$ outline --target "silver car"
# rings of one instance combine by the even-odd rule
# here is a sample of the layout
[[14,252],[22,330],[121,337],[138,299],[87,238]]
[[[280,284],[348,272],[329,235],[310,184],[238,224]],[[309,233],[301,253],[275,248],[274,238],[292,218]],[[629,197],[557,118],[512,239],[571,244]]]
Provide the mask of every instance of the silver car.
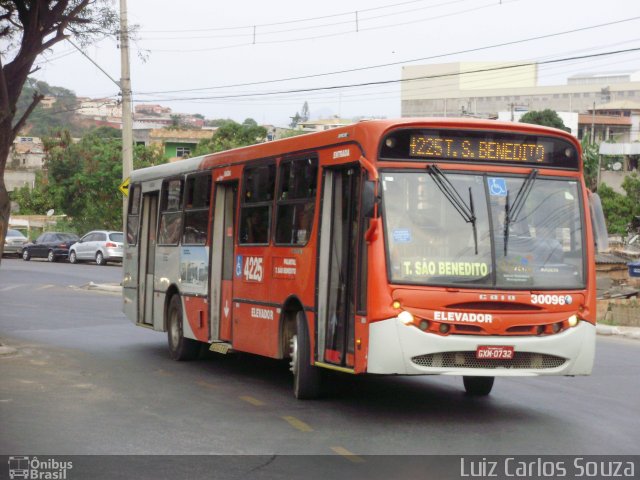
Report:
[[7,255],[11,254],[16,255],[20,257],[22,252],[23,246],[29,241],[19,230],[9,229],[7,232],[4,244],[4,254]]
[[123,254],[123,242],[124,240],[122,232],[100,230],[102,231],[92,231],[83,236],[80,240],[71,246],[69,253],[69,263],[76,263],[80,261],[94,261],[99,265],[106,265],[107,262],[122,262]]

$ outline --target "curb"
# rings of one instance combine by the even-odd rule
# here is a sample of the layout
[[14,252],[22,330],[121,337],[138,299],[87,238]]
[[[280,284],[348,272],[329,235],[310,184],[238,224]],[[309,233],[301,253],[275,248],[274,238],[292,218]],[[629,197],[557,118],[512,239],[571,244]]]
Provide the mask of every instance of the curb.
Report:
[[0,356],[7,355],[9,355],[17,353],[17,349],[5,345],[1,345],[0,343]]
[[596,324],[596,332],[598,335],[609,336],[621,336],[632,339],[640,340],[640,328],[636,327],[630,327],[616,326],[600,324]]
[[119,285],[113,284],[97,284],[93,282],[89,282],[89,283],[81,287],[82,288],[89,290],[107,291],[108,292],[121,293],[123,288]]

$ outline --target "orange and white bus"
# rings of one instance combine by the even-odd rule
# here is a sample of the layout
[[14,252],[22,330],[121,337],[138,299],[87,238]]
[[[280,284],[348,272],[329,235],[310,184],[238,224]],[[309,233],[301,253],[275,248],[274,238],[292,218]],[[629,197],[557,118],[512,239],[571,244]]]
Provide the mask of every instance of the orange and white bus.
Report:
[[495,376],[588,375],[593,367],[596,331],[595,242],[590,211],[599,211],[584,184],[580,145],[574,137],[559,130],[524,124],[462,119],[405,119],[396,121],[368,121],[341,128],[246,147],[138,170],[131,175],[124,263],[124,311],[135,324],[168,333],[169,353],[176,360],[195,359],[203,345],[217,352],[240,351],[290,361],[296,398],[318,396],[321,368],[354,374],[461,375],[467,392],[476,396],[490,393]]

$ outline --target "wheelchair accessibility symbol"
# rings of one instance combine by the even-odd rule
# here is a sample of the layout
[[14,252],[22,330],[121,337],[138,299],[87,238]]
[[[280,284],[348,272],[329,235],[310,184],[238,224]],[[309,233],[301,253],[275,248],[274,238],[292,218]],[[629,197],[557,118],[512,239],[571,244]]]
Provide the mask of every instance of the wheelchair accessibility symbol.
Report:
[[494,178],[490,177],[487,181],[488,181],[489,191],[491,196],[495,196],[506,197],[507,195],[507,191],[506,182],[504,178]]
[[236,264],[235,273],[237,277],[243,276],[242,275],[243,259],[243,255],[237,255],[236,258]]

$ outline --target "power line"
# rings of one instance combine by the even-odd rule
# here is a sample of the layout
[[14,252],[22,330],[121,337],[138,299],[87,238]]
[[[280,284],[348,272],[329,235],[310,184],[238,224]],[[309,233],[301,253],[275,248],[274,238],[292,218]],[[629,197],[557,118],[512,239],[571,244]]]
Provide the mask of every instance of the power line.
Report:
[[[171,33],[194,32],[221,31],[225,31],[258,28],[308,22],[346,16],[354,16],[357,11],[350,11],[348,12],[312,17],[307,18],[262,24],[258,24],[230,27],[215,27],[203,29],[188,29],[166,30],[146,30],[147,33]],[[382,10],[404,5],[424,2],[426,0],[411,0],[390,5],[357,10],[358,13]],[[438,4],[422,8],[434,8],[468,1],[470,0],[455,0]]]
[[[523,0],[503,0],[501,4],[491,3],[468,9],[441,15],[418,19],[416,19],[406,22],[379,26],[375,27],[351,29],[339,32],[319,35],[268,41],[256,41],[256,31],[254,28],[251,42],[220,46],[186,50],[184,49],[155,49],[156,52],[167,53],[195,53],[229,49],[241,47],[252,46],[257,44],[264,45],[277,44],[321,39],[338,36],[342,36],[361,32],[389,28],[427,21],[435,20],[458,15],[468,13],[486,8],[495,7],[503,4],[517,2]],[[264,34],[272,34],[286,32],[286,30],[281,32],[269,32]]]
[[[346,20],[330,23],[324,23],[317,25],[308,25],[280,30],[263,31],[257,29],[266,26],[261,25],[238,27],[249,31],[245,33],[218,35],[211,35],[159,37],[142,37],[143,40],[170,40],[168,41],[182,40],[203,39],[248,37],[254,39],[259,31],[260,36],[274,35],[304,30],[320,29],[345,25],[355,25],[355,32],[369,29],[362,29],[359,25],[363,22],[396,16],[423,10],[466,2],[471,0],[457,0],[448,2],[378,15],[367,17],[362,15],[363,12],[372,10],[374,9],[356,11],[345,14],[340,14],[327,17],[317,17],[320,18],[326,18],[349,15],[351,17]],[[495,6],[494,1],[489,5],[483,5],[483,8],[487,6]],[[258,43],[270,43],[268,42],[253,42],[252,40],[251,44]],[[470,9],[462,12],[464,13],[475,9]],[[431,17],[428,19],[435,19],[441,17]],[[347,33],[354,33],[353,29]],[[378,9],[392,7],[379,7]],[[510,0],[510,2],[521,0]],[[286,23],[295,23],[293,22],[283,22]],[[314,37],[304,37],[307,38],[316,38]],[[198,30],[194,30],[190,32],[195,32]]]
[[[321,101],[326,102],[335,102],[335,91],[319,91],[317,92],[305,92],[298,94],[285,94],[281,96],[273,95],[271,103],[258,102],[249,94],[244,98],[220,98],[212,100],[197,100],[202,103],[225,105],[231,102],[250,102],[254,105],[268,105],[281,104],[285,102],[296,103],[301,99],[312,100],[316,102]],[[352,93],[340,93],[342,102],[356,102],[365,97],[369,100],[389,99],[389,95],[400,97],[400,90],[387,90]],[[562,65],[558,63],[546,65],[541,64],[546,57],[542,57],[530,61],[536,63],[548,72],[552,69],[556,71],[555,76],[571,68],[568,61]],[[404,85],[403,94],[412,94],[428,89],[431,95],[448,91],[446,87],[440,89],[431,87]],[[513,69],[509,74],[499,70],[495,70],[482,78],[490,80],[493,76],[503,79],[508,77],[515,78],[521,77],[524,73]],[[581,63],[589,63],[592,67],[595,61],[591,58],[581,58],[570,62],[572,66]],[[586,49],[579,49],[562,53],[566,56],[581,52],[590,51]],[[599,68],[621,63],[629,60],[620,60],[616,62],[601,63]],[[603,48],[612,47],[631,42],[627,41],[600,46]],[[153,101],[175,101],[171,98],[160,97]],[[369,97],[383,94],[387,96],[372,99]],[[376,84],[372,86],[363,88],[376,88]],[[463,75],[468,72],[455,72]],[[332,95],[330,100],[327,95]],[[189,99],[184,101],[189,104]],[[557,71],[559,67],[562,71]]]
[[388,63],[355,68],[336,71],[270,80],[254,82],[249,82],[226,85],[173,90],[142,92],[134,92],[138,95],[151,95],[169,93],[176,93],[191,92],[260,85],[313,78],[349,73],[401,65],[408,63],[420,62],[456,55],[475,52],[512,45],[564,35],[615,25],[640,19],[640,16],[620,20],[559,32],[496,44],[451,52],[431,56]]
[[358,83],[300,89],[294,89],[272,92],[262,92],[216,96],[198,97],[152,100],[145,101],[169,101],[192,100],[227,99],[238,98],[259,97],[284,94],[298,93],[320,91],[327,91],[348,88],[409,82],[420,80],[457,76],[465,74],[480,73],[501,70],[513,69],[537,64],[540,65],[564,62],[582,59],[599,57],[631,52],[640,51],[640,47],[628,49],[587,55],[548,60],[540,62],[530,62],[497,67],[493,67],[468,71],[434,75],[429,75],[405,79],[401,79],[374,81]]

